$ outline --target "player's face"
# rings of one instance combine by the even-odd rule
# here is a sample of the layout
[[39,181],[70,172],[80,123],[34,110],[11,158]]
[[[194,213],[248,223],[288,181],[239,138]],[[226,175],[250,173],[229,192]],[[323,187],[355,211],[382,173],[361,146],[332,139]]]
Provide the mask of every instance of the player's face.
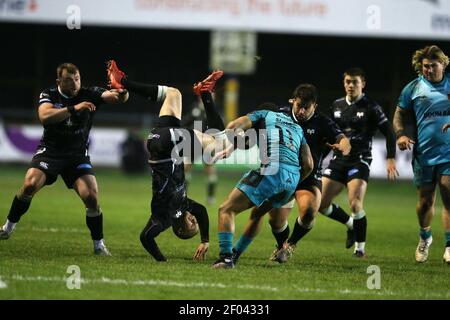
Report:
[[438,60],[434,59],[431,60],[427,59],[423,59],[422,62],[422,71],[423,75],[428,81],[433,82],[440,82],[443,78],[444,71],[444,67],[442,63]]
[[365,83],[360,76],[352,76],[346,75],[344,79],[344,86],[346,93],[347,97],[353,100],[359,97],[362,93],[365,86]]
[[300,122],[304,122],[311,118],[315,110],[316,106],[316,104],[312,102],[303,102],[300,98],[296,98],[290,100],[293,106],[294,113],[296,117]]
[[81,87],[81,81],[79,72],[73,73],[68,73],[67,70],[63,70],[61,77],[57,80],[57,83],[61,90],[64,94],[70,97],[73,97],[77,95]]

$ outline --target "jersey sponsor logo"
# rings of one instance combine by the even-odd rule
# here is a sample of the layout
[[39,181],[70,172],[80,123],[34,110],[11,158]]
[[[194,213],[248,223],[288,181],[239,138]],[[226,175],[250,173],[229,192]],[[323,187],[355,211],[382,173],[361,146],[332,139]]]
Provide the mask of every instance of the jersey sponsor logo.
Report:
[[341,118],[341,111],[334,111],[334,118]]
[[349,170],[347,174],[349,176],[351,176],[359,172],[359,169],[355,168],[350,170]]
[[443,117],[450,116],[450,109],[446,110],[443,110],[445,111],[439,110],[428,112],[425,113],[424,116],[425,119],[429,119],[439,117]]
[[358,118],[362,118],[364,116],[364,112],[357,112],[356,114]]
[[157,139],[161,138],[160,137],[160,136],[159,134],[155,134],[151,133],[148,135],[148,139],[150,140],[154,138]]
[[48,163],[44,162],[40,162],[39,165],[41,167],[45,169],[48,169],[49,166]]
[[315,134],[315,129],[308,129],[306,130],[307,134],[311,135]]
[[92,165],[90,164],[81,164],[77,166],[77,169],[92,169]]
[[46,150],[45,146],[44,148],[38,150],[35,154],[36,155],[38,155],[44,153]]
[[182,216],[182,212],[178,210],[177,211],[175,215],[175,218],[180,218]]

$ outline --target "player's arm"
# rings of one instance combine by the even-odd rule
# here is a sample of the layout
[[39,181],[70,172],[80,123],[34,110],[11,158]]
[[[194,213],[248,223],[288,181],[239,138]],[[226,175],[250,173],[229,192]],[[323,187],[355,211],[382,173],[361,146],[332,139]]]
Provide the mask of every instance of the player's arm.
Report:
[[245,131],[251,128],[253,124],[249,117],[247,116],[242,116],[232,121],[227,125],[226,129],[231,129],[241,131],[239,130]]
[[209,247],[209,219],[207,211],[205,207],[199,203],[193,202],[191,210],[191,214],[196,218],[199,228],[200,235],[201,239],[201,242],[197,248],[194,255],[194,260],[204,260],[208,251]]
[[386,144],[387,156],[386,165],[387,175],[389,180],[395,180],[399,175],[398,171],[397,171],[395,162],[396,150],[396,145],[395,134],[391,124],[387,121],[381,123],[378,127],[381,133],[385,136],[386,140]]
[[397,140],[396,142],[400,150],[404,151],[405,150],[411,150],[411,146],[416,142],[405,134],[405,118],[407,115],[408,111],[404,109],[397,106],[394,116],[393,122],[393,126],[395,133],[396,138]]
[[314,168],[314,163],[312,155],[309,147],[307,143],[303,142],[300,150],[301,162],[301,167],[302,165],[301,172],[301,181],[305,180],[313,170]]
[[129,92],[125,89],[110,89],[112,90],[104,91],[101,95],[101,97],[105,103],[112,104],[117,104],[124,103],[128,100],[129,96]]
[[59,123],[67,118],[72,115],[75,115],[82,110],[95,111],[96,108],[94,104],[90,102],[85,101],[73,106],[68,106],[64,108],[55,108],[53,104],[49,102],[42,103],[38,109],[38,113],[39,119],[42,124],[52,124]]

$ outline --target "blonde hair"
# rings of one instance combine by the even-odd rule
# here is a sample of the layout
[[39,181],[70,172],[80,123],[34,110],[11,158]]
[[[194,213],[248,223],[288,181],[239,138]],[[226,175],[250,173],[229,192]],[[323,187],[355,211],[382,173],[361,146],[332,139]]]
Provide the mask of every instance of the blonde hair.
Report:
[[422,63],[423,59],[437,60],[442,63],[445,69],[449,64],[449,57],[445,55],[443,51],[439,47],[435,45],[431,45],[416,51],[415,52],[412,57],[412,65],[415,71],[420,75],[422,74]]

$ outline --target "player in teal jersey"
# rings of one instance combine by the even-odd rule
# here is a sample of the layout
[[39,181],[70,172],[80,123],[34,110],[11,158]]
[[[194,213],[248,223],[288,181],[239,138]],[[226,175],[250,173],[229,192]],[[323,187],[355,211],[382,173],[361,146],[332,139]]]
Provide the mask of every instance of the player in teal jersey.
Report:
[[265,110],[256,111],[235,120],[228,124],[227,129],[241,130],[246,131],[252,128],[258,131],[257,143],[260,150],[261,165],[258,170],[252,170],[245,174],[219,208],[219,218],[218,235],[220,251],[220,258],[214,263],[213,268],[234,268],[232,257],[232,248],[234,229],[234,217],[241,212],[250,208],[265,213],[274,208],[279,208],[288,202],[294,193],[297,185],[301,178],[306,178],[313,168],[313,161],[310,150],[306,142],[303,131],[298,122],[302,112],[301,108],[309,104],[312,97],[308,90],[300,91],[294,98],[293,108],[290,114]]
[[[450,141],[445,132],[446,126],[450,121],[450,73],[445,74],[445,70],[449,63],[449,59],[439,47],[432,45],[416,51],[412,59],[412,64],[419,76],[405,87],[401,93],[394,117],[394,127],[397,137],[397,144],[400,150],[413,149],[413,160],[414,182],[418,190],[419,200],[416,208],[420,227],[420,237],[419,244],[416,250],[415,257],[417,262],[427,262],[429,249],[432,242],[431,223],[434,212],[436,185],[439,185],[443,206],[442,217],[446,238],[446,247],[443,258],[446,263],[450,265]],[[415,134],[410,136],[405,133],[405,113],[413,113],[415,120]]]

